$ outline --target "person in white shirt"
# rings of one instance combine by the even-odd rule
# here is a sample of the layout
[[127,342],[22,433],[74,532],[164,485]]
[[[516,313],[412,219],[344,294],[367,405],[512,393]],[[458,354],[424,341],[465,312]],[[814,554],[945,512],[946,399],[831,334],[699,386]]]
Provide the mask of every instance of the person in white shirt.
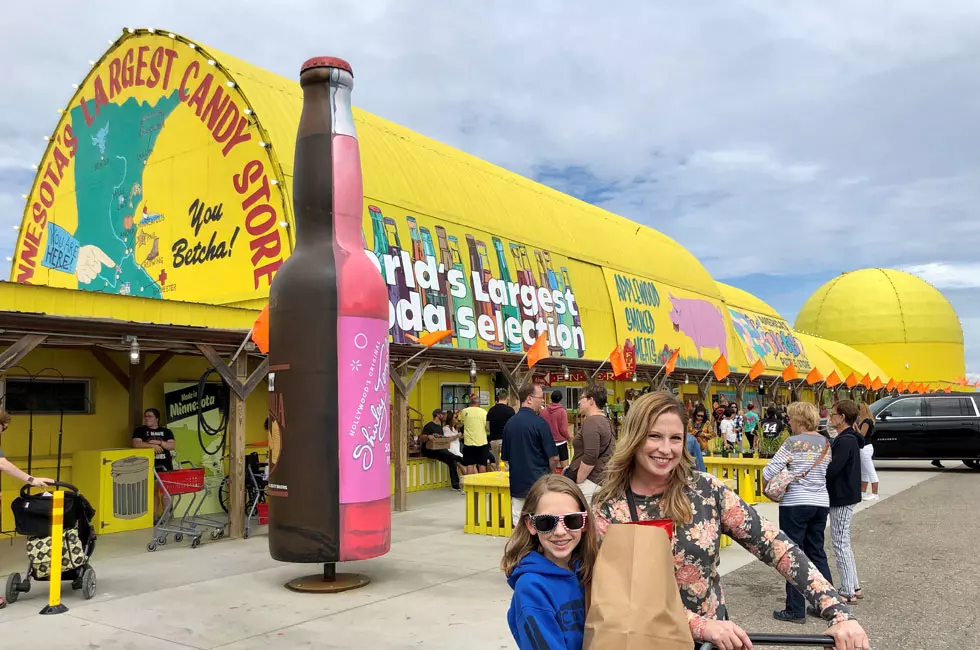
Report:
[[720,433],[725,441],[725,446],[728,451],[733,452],[737,449],[738,435],[733,418],[733,409],[730,407],[725,410],[724,417],[720,425]]

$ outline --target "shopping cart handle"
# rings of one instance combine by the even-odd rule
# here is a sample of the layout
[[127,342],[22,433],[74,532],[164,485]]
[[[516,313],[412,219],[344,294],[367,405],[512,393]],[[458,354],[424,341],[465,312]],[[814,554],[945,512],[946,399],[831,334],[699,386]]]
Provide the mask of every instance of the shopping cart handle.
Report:
[[21,488],[20,493],[21,497],[26,497],[29,493],[31,489],[45,489],[49,490],[54,487],[66,488],[76,494],[80,493],[74,485],[64,482],[57,481],[52,485],[34,485],[26,484]]
[[[810,647],[834,647],[835,641],[832,637],[824,635],[802,635],[780,634],[748,634],[749,638],[754,645],[767,646],[787,646]],[[713,650],[717,647],[708,641],[701,646],[701,650]]]

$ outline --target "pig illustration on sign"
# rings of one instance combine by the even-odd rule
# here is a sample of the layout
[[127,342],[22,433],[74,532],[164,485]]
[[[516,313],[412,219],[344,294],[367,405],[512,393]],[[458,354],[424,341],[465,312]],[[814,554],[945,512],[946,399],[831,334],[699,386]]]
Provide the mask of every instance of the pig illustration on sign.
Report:
[[706,300],[678,298],[668,293],[672,308],[669,315],[675,331],[680,332],[692,339],[697,349],[698,357],[702,359],[702,348],[717,348],[727,359],[727,334],[722,314],[716,306]]

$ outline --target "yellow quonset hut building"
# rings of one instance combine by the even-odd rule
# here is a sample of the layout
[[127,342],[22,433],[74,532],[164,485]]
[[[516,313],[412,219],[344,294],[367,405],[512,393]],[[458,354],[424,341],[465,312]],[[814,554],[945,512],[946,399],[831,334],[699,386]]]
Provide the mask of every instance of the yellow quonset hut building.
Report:
[[957,314],[946,297],[934,287],[920,278],[902,271],[875,268],[844,273],[823,285],[804,304],[796,320],[796,328],[848,345],[876,360],[884,374],[897,380],[939,384],[965,376],[963,331]]
[[[459,406],[464,394],[476,389],[489,401],[500,363],[513,367],[541,329],[548,332],[552,358],[538,366],[548,372],[545,382],[575,386],[617,346],[628,341],[635,347],[639,380],[652,380],[676,349],[680,358],[673,379],[680,394],[695,397],[720,355],[741,379],[759,361],[765,370],[756,380],[772,390],[786,366],[792,364],[803,378],[811,371],[889,378],[869,357],[848,345],[795,332],[774,309],[743,291],[716,282],[692,254],[668,237],[355,108],[364,171],[364,242],[388,280],[394,360],[415,352],[406,336],[446,328],[455,332],[409,399],[416,420],[436,407]],[[288,258],[295,240],[291,193],[294,143],[302,104],[299,84],[175,34],[158,30],[125,30],[79,84],[49,140],[26,205],[11,271],[11,284],[2,288],[4,310],[163,324],[179,321],[204,327],[238,327],[243,335],[265,299],[277,268]],[[58,352],[57,358],[32,352],[20,363],[32,373],[51,364],[62,364],[71,375],[91,377],[97,413],[66,417],[65,429],[85,430],[85,439],[71,443],[96,448],[126,445],[130,434],[126,415],[114,412],[113,383],[88,354]],[[56,416],[35,416],[35,437],[50,448]],[[207,364],[198,358],[191,368],[171,371],[176,379],[193,380]],[[247,440],[262,441],[261,417],[250,416]],[[162,401],[161,388],[148,385],[141,401],[148,406]],[[16,451],[25,435],[20,419],[8,435]],[[249,401],[249,413],[264,410],[261,387]],[[637,383],[615,382],[615,401]],[[710,394],[736,391],[722,382]],[[953,383],[953,375],[920,378]],[[962,367],[962,350],[948,368]],[[470,362],[479,369],[474,380],[469,373]]]

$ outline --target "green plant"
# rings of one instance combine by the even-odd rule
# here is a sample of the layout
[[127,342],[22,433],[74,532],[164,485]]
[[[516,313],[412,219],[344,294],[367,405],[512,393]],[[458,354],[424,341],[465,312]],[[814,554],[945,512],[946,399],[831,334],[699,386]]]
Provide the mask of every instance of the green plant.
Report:
[[784,438],[781,434],[778,438],[762,438],[759,445],[760,457],[767,458],[772,458],[781,446],[783,442]]

